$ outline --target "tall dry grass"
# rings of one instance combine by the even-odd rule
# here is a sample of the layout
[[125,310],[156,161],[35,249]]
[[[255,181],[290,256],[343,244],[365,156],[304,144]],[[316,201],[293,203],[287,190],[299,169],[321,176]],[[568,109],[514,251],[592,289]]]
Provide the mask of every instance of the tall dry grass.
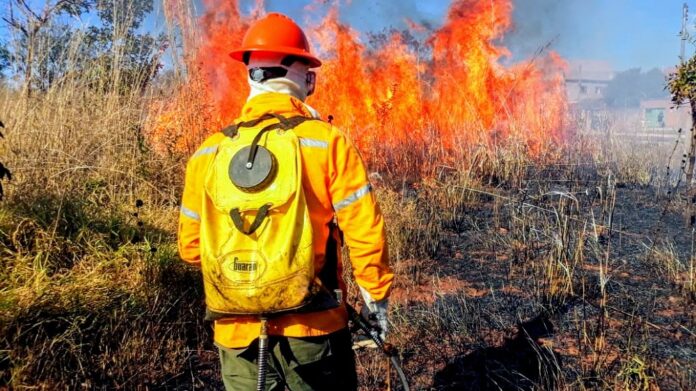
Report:
[[[209,326],[203,322],[202,291],[197,273],[183,265],[176,255],[175,233],[184,161],[177,157],[164,157],[152,152],[143,136],[144,110],[154,93],[93,90],[83,78],[75,77],[44,93],[26,99],[17,91],[4,89],[0,103],[7,128],[2,160],[15,174],[0,208],[0,245],[2,253],[0,303],[2,345],[0,361],[1,381],[14,388],[206,388],[219,383]],[[400,174],[380,172],[373,175],[386,219],[398,289],[439,280],[432,272],[433,263],[449,259],[453,233],[473,236],[481,225],[493,224],[506,233],[481,240],[498,253],[510,252],[510,271],[530,279],[533,296],[539,307],[552,312],[591,288],[582,285],[588,275],[577,272],[587,259],[605,259],[606,247],[601,241],[610,210],[611,184],[600,184],[598,215],[579,215],[585,212],[568,184],[598,179],[596,172],[614,167],[594,159],[592,168],[551,157],[534,158],[515,148],[476,148],[459,151],[457,163],[431,163],[428,176],[417,170]],[[430,303],[392,306],[393,340],[408,354],[426,356],[443,345],[450,356],[461,353],[489,327],[480,316],[486,310],[461,291]],[[582,342],[592,360],[583,371],[614,379],[610,383],[650,381],[645,360],[638,352],[626,360],[620,371],[611,370],[603,343],[608,325],[594,318],[578,318],[577,328],[591,330]],[[383,386],[385,366],[372,354],[360,352],[362,384],[369,389]],[[545,364],[543,384],[573,384],[573,378],[565,378],[543,348],[530,345]],[[422,387],[432,382],[406,362],[407,369]],[[471,215],[478,205],[494,205],[492,217]],[[549,172],[562,181],[563,189],[549,184]],[[502,313],[492,315],[501,328],[507,321]],[[606,269],[599,269],[595,278],[601,282]],[[424,342],[415,347],[411,342],[415,335]],[[646,374],[636,380],[635,371]]]
[[155,69],[145,68],[138,74],[121,74],[122,52],[94,60],[78,57],[85,37],[77,35],[64,53],[65,74],[48,89],[27,96],[21,88],[7,85],[0,90],[0,117],[6,126],[0,152],[1,160],[13,173],[13,180],[5,184],[7,195],[0,208],[0,386],[13,388],[70,389],[134,388],[151,385],[191,384],[192,356],[210,348],[208,328],[202,323],[201,292],[198,276],[179,262],[175,243],[182,161],[152,154],[141,130],[154,89],[127,88],[117,81],[126,77],[137,87],[153,76]]
[[[117,54],[112,64],[88,63],[78,56],[79,40],[65,54],[74,70],[49,89],[28,97],[19,89],[6,86],[0,90],[0,119],[6,124],[5,139],[0,141],[0,159],[15,175],[0,206],[0,385],[15,389],[209,389],[221,386],[208,323],[204,323],[200,275],[180,262],[176,252],[175,233],[185,160],[180,156],[153,153],[143,131],[150,102],[168,97],[167,85],[156,83],[146,90],[116,88],[113,81],[120,79]],[[660,169],[661,154],[652,165],[644,165],[645,149],[606,148],[579,136],[542,156],[532,156],[514,140],[499,146],[464,146],[446,153],[435,144],[430,146],[407,145],[376,150],[370,163],[386,223],[398,289],[414,293],[447,277],[453,267],[460,272],[455,277],[467,282],[469,271],[457,267],[471,257],[468,250],[488,250],[490,262],[499,258],[507,261],[507,283],[529,291],[522,313],[496,298],[491,277],[489,299],[474,297],[464,288],[448,293],[432,292],[433,301],[395,303],[392,307],[392,338],[404,354],[406,369],[418,388],[448,388],[433,379],[433,372],[458,356],[498,344],[491,335],[505,333],[522,315],[559,314],[580,298],[597,305],[584,311],[573,311],[569,324],[586,359],[570,370],[521,326],[508,343],[538,357],[539,378],[520,385],[519,389],[592,389],[590,378],[603,389],[648,389],[656,384],[654,366],[641,339],[617,355],[606,346],[611,333],[610,290],[606,289],[615,267],[609,232],[617,184],[671,186]],[[652,248],[651,266],[686,290],[694,291],[693,257],[688,261],[667,246]],[[367,390],[384,386],[385,368],[373,353],[360,352],[361,385]],[[144,80],[152,76],[147,69],[140,77]]]

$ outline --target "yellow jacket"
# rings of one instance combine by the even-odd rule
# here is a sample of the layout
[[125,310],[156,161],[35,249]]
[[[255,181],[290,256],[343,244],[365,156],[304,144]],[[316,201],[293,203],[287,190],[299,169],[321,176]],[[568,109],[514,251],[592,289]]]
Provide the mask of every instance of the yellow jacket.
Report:
[[[356,281],[375,300],[382,300],[388,296],[393,277],[389,266],[383,219],[369,181],[366,169],[358,152],[346,136],[328,123],[317,121],[306,121],[293,130],[300,140],[303,169],[303,184],[314,235],[315,270],[319,276],[324,266],[331,224],[335,217],[344,235]],[[217,146],[226,136],[219,132],[209,137],[192,156],[187,164],[185,183],[179,221],[178,235],[180,256],[187,263],[200,265],[199,235],[201,208],[206,196],[203,185],[207,170],[215,156]],[[282,315],[269,320],[269,334],[296,337],[325,335],[343,328],[347,325],[347,314],[344,307],[311,313]],[[313,116],[303,102],[293,97],[277,93],[266,93],[253,98],[246,103],[235,123],[256,119],[267,113],[277,113],[287,118],[300,115],[308,117]],[[248,346],[259,334],[260,325],[257,318],[241,316],[215,320],[214,340],[223,347],[236,348]],[[341,281],[341,259],[335,254],[338,259],[337,271],[339,284]]]

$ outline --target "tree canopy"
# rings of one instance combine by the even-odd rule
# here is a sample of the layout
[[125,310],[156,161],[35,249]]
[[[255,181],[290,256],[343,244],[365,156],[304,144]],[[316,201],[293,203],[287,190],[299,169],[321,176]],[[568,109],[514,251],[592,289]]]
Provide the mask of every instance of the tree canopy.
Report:
[[[153,9],[153,0],[47,0],[43,6],[36,6],[25,0],[9,0],[8,10],[2,15],[2,19],[13,32],[13,40],[4,47],[0,47],[0,72],[12,63],[16,74],[23,76],[24,85],[28,92],[32,90],[46,90],[74,72],[89,72],[96,87],[114,89],[121,91],[142,88],[150,81],[158,69],[158,50],[163,44],[164,38],[140,32],[144,20]],[[88,24],[74,23],[75,19],[88,20]]]
[[675,72],[669,76],[668,85],[668,89],[672,96],[672,100],[675,105],[680,105],[696,99],[696,55],[679,66]]
[[609,83],[604,94],[607,105],[611,107],[620,108],[639,107],[642,100],[663,98],[668,96],[666,89],[666,77],[663,72],[656,68],[643,73],[640,68],[634,68],[616,74],[614,78]]
[[0,78],[4,78],[5,74],[5,70],[10,67],[10,60],[11,56],[9,51],[6,46],[2,43],[0,43]]

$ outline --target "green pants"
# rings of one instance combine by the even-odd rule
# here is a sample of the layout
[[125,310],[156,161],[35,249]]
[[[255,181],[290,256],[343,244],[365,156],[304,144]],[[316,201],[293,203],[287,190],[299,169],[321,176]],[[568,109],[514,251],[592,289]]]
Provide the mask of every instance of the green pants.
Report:
[[[348,330],[344,329],[326,336],[301,338],[269,336],[268,372],[266,379],[266,390],[282,390],[286,387],[292,391],[307,390],[324,390],[337,391],[357,389],[357,378],[350,334]],[[218,347],[222,366],[222,377],[226,390],[244,391],[249,390],[256,390],[257,370],[258,340],[255,340],[249,347],[238,349]]]

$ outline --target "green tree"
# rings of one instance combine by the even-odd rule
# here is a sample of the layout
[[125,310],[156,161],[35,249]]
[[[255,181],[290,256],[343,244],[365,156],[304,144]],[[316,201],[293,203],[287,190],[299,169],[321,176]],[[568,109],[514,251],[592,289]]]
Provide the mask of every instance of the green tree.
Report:
[[0,43],[0,79],[4,78],[5,76],[5,72],[10,66],[10,60],[11,56],[9,51],[4,43]]
[[[24,76],[24,85],[28,96],[34,90],[46,90],[67,76],[78,73],[88,77],[91,87],[105,90],[123,92],[142,89],[150,82],[159,68],[159,50],[165,39],[139,32],[144,20],[153,9],[153,0],[48,0],[43,7],[33,6],[25,0],[11,0],[9,10],[2,18],[16,34],[7,56],[17,65],[18,72]],[[91,17],[86,19],[96,21],[89,27],[76,27],[72,20],[85,14]]]
[[688,157],[688,163],[686,169],[686,175],[687,185],[690,187],[692,183],[696,161],[696,55],[687,61],[678,66],[676,71],[669,76],[668,81],[668,89],[671,94],[672,102],[677,106],[686,104],[690,104],[691,110],[692,122],[690,147]]
[[95,68],[100,74],[93,75],[99,79],[106,74],[108,82],[104,87],[121,91],[144,88],[152,80],[159,68],[159,58],[157,54],[164,45],[164,36],[154,37],[150,35],[138,32],[147,16],[153,9],[153,0],[98,0],[95,8],[101,22],[100,26],[91,26],[86,34],[88,49],[91,57],[99,66]]
[[656,68],[646,72],[642,72],[640,68],[633,68],[617,74],[607,86],[604,95],[604,99],[609,107],[620,108],[632,108],[639,107],[642,100],[664,98],[668,95],[665,91],[666,83],[666,78],[663,72]]
[[21,49],[16,52],[14,57],[20,65],[20,71],[23,71],[30,67],[32,77],[31,81],[31,90],[45,91],[64,76],[66,70],[70,69],[70,48],[75,32],[68,24],[53,22],[47,26],[35,37],[35,41],[32,43],[33,51],[36,55],[31,63],[28,62],[27,51],[23,48],[28,48],[29,44],[25,38],[20,38],[17,46]]
[[38,47],[45,38],[45,31],[55,19],[63,15],[77,17],[87,12],[93,4],[93,0],[46,0],[43,7],[33,6],[28,0],[9,0],[7,12],[1,19],[19,36],[20,45],[12,57],[15,60],[21,60],[20,67],[24,74],[24,83],[27,95],[30,95],[33,87],[35,71],[41,62],[36,60],[38,53]]

